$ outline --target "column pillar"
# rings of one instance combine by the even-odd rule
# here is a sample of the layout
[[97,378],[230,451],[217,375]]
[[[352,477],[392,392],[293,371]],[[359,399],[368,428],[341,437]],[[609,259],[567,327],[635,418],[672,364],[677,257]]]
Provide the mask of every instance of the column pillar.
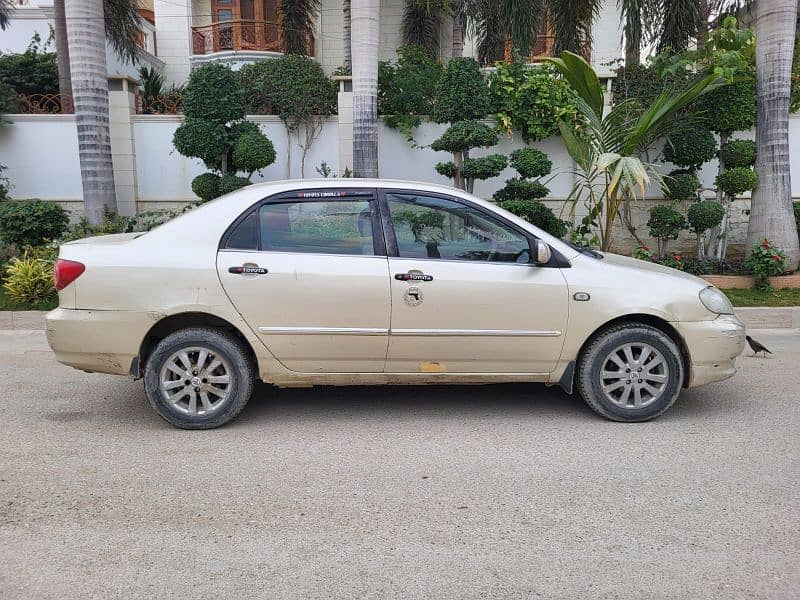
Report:
[[126,78],[111,78],[109,82],[109,116],[111,148],[118,213],[124,216],[131,216],[136,214],[136,205],[138,193],[136,179],[136,161],[132,117],[135,112],[135,101],[136,83]]
[[192,17],[192,0],[154,0],[154,11],[156,26],[156,40],[158,51],[158,57],[165,62],[164,73],[167,85],[186,83],[190,70],[190,57],[192,53],[192,37],[191,33]]

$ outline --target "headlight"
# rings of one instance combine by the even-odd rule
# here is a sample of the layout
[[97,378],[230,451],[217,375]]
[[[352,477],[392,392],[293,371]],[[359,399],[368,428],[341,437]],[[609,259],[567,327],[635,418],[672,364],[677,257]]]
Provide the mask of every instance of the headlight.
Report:
[[733,314],[733,308],[727,296],[723,292],[712,286],[710,286],[703,289],[699,294],[699,298],[703,305],[710,311],[717,314]]

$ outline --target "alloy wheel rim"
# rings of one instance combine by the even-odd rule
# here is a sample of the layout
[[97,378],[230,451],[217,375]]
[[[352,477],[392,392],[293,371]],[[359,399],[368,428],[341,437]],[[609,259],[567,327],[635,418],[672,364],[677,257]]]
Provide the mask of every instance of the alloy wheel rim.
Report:
[[651,405],[663,396],[669,381],[669,368],[665,358],[661,352],[651,345],[643,342],[634,342],[621,345],[608,354],[603,363],[600,375],[602,389],[606,398],[617,406],[627,409],[638,409]]
[[200,346],[194,346],[181,349],[173,353],[165,362],[159,377],[161,395],[178,410],[191,415],[207,415],[216,411],[225,404],[230,394],[233,378],[231,369],[227,361],[211,349]]

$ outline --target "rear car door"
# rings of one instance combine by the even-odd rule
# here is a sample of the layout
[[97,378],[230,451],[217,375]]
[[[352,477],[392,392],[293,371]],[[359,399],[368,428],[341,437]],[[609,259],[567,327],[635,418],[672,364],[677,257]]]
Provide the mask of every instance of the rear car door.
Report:
[[374,190],[299,191],[266,200],[242,215],[221,240],[217,261],[218,275],[227,294],[244,319],[281,363],[292,371],[338,373],[383,371],[387,349],[390,312],[390,288],[384,240]]
[[386,371],[392,373],[420,372],[477,373],[550,373],[560,357],[568,315],[568,287],[559,267],[531,265],[530,240],[526,233],[479,206],[458,198],[423,192],[387,190],[382,196],[382,209],[390,218],[387,234],[392,291],[392,309],[391,332]]

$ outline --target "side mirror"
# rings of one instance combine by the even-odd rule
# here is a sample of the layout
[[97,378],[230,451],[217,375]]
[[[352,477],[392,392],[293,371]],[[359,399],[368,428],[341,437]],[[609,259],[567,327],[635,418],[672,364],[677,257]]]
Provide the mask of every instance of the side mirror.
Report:
[[548,263],[553,255],[548,244],[538,239],[534,239],[532,242],[533,263],[537,265],[543,265]]

